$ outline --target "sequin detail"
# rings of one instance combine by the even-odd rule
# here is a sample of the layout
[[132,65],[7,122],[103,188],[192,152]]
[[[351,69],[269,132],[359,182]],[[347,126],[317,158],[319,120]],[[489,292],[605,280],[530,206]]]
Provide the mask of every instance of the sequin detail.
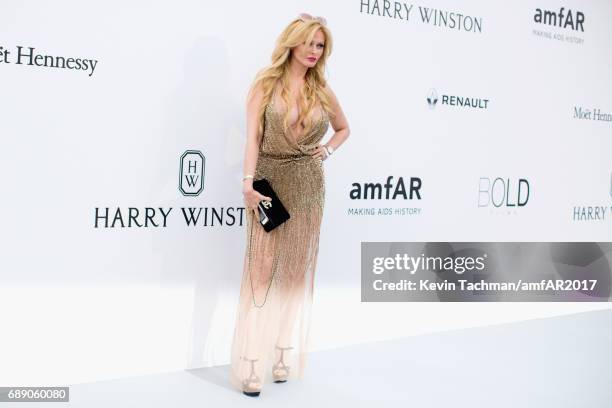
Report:
[[[284,350],[284,364],[290,367],[288,379],[303,377],[308,349],[314,278],[318,254],[320,226],[324,208],[325,190],[323,163],[321,159],[313,158],[310,153],[320,142],[329,128],[329,119],[324,109],[311,131],[294,141],[283,130],[283,116],[269,103],[266,107],[264,117],[264,132],[255,171],[255,179],[266,178],[290,214],[290,219],[269,233],[264,231],[253,211],[247,211],[246,236],[247,240],[244,258],[239,301],[232,345],[231,366],[231,382],[239,390],[252,369],[264,384],[272,381],[272,365],[281,358],[278,350]],[[248,255],[252,266],[249,274]]]

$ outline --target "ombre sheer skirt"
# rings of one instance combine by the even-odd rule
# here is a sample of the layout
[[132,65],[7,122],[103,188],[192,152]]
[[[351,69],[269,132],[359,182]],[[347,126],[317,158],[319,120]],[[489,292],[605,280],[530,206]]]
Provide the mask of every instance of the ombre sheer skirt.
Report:
[[[243,381],[249,378],[250,386],[261,387],[277,379],[280,373],[284,379],[303,379],[308,353],[314,278],[319,246],[319,235],[323,209],[322,198],[306,205],[288,207],[291,218],[270,232],[266,232],[260,224],[258,214],[251,209],[247,209],[246,246],[238,307],[231,353],[231,383],[236,389],[243,390]],[[282,186],[273,186],[281,198]],[[287,201],[291,203],[291,194],[287,192]]]

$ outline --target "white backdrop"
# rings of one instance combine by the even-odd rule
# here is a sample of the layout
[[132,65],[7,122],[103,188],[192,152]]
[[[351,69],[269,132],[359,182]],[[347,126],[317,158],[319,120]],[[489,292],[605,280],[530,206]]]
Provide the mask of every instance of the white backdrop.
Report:
[[[254,2],[162,1],[52,2],[7,0],[0,7],[0,85],[1,131],[0,168],[2,174],[0,285],[0,385],[65,384],[228,363],[244,249],[241,182],[245,135],[245,94],[257,70],[267,64],[277,35],[300,11],[326,17],[336,44],[326,71],[351,126],[351,136],[326,163],[326,203],[315,287],[312,350],[441,330],[505,322],[610,307],[605,303],[360,303],[360,242],[365,241],[608,241],[612,240],[612,121],[574,118],[577,109],[612,114],[611,3],[604,0],[507,2],[424,0],[417,3],[388,2],[390,9],[412,7],[409,15],[381,16],[385,4],[367,0]],[[351,199],[352,183],[384,183],[388,176],[421,179],[421,199]],[[479,181],[498,177],[509,181],[509,202],[515,201],[520,177],[529,181],[529,201],[524,207],[479,206]],[[205,158],[203,192],[189,197],[179,192],[180,156],[187,150],[200,151]],[[534,22],[536,8],[558,12],[561,7],[584,13],[584,31]],[[481,24],[481,32],[423,22],[424,8],[468,16]],[[94,71],[44,66],[44,56],[96,60]],[[224,221],[187,226],[180,208],[222,213]],[[119,208],[126,226],[96,226],[96,211],[107,207],[112,217]],[[444,105],[444,95],[488,100],[486,109]],[[351,209],[412,208],[406,215],[355,215]],[[602,219],[574,219],[574,209],[608,208]],[[147,208],[157,226],[127,225],[131,206],[139,212],[136,222],[144,225]],[[33,47],[40,65],[18,64],[19,46],[23,54]],[[170,211],[165,227],[159,208]],[[435,106],[426,102],[437,95]]]

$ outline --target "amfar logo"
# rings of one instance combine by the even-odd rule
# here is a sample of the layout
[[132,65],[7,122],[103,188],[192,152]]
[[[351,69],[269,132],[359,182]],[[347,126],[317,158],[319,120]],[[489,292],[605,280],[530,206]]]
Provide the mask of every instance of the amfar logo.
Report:
[[597,108],[591,109],[575,106],[574,109],[574,113],[573,118],[576,119],[612,122],[612,114],[603,112]]
[[565,8],[561,7],[559,12],[539,9],[541,8],[536,8],[535,13],[533,18],[534,22],[538,24],[538,28],[532,30],[533,34],[539,37],[583,45],[584,39],[573,34],[569,35],[563,32],[555,32],[545,29],[539,29],[542,25],[561,29],[566,31],[578,32],[576,31],[584,32],[584,24],[585,18],[584,13],[578,11],[574,13],[570,8],[564,13]]
[[414,5],[401,2],[385,0],[380,1],[376,0],[360,0],[360,12],[363,13],[395,19],[404,20],[408,22],[413,21],[454,30],[477,33],[482,33],[482,17],[475,17],[452,11],[441,10],[433,8],[418,6],[418,14],[416,9],[413,10]]
[[[401,201],[406,200],[421,199],[422,180],[418,177],[410,177],[409,182],[409,187],[407,188],[403,178],[400,176],[395,182],[393,176],[388,176],[385,183],[352,183],[352,188],[349,193],[350,200],[395,200],[400,199]],[[422,208],[406,207],[370,207],[368,208],[348,208],[348,215],[356,215],[360,216],[369,215],[380,215],[384,216],[393,215],[413,215],[420,214]]]
[[507,208],[524,206],[528,203],[530,190],[530,185],[527,179],[521,178],[517,180],[512,180],[509,178],[503,179],[499,177],[492,179],[488,177],[480,177],[479,181],[478,196],[478,207],[493,207],[498,208],[503,207]]
[[[488,107],[489,99],[485,99],[462,96],[448,95],[443,94],[441,98],[440,104],[449,106],[458,107],[472,108],[477,109],[487,109]],[[432,88],[428,93],[426,98],[428,105],[430,109],[434,109],[438,102],[438,94],[436,89]]]
[[572,30],[584,32],[584,27],[583,25],[585,17],[583,12],[577,11],[575,16],[571,9],[567,9],[567,14],[564,14],[564,7],[561,7],[558,13],[553,11],[544,10],[537,8],[534,17],[534,22],[566,29],[568,27]]
[[180,158],[179,183],[179,189],[184,196],[197,196],[203,191],[204,183],[205,158],[201,151],[195,150],[186,150]]
[[353,187],[350,192],[349,195],[351,199],[356,200],[366,199],[379,200],[383,199],[383,190],[385,191],[384,199],[390,199],[394,200],[399,197],[405,200],[412,200],[415,195],[417,199],[421,200],[420,188],[421,190],[421,179],[417,177],[410,177],[410,188],[408,193],[402,176],[399,177],[397,182],[392,183],[393,176],[388,176],[386,183],[383,185],[380,183],[363,183],[363,185],[356,183],[351,184]]

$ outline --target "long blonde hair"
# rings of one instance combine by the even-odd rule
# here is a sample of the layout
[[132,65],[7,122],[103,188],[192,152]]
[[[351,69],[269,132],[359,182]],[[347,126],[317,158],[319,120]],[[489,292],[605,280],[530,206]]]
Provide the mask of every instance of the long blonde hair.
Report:
[[292,103],[290,103],[289,86],[289,66],[292,48],[302,44],[310,44],[317,30],[321,30],[325,37],[324,51],[314,67],[308,69],[305,75],[305,82],[298,103],[300,113],[296,123],[300,130],[300,124],[304,124],[304,134],[308,133],[314,126],[314,122],[310,116],[313,109],[319,104],[329,116],[333,116],[329,97],[323,89],[328,85],[324,77],[326,61],[332,50],[332,36],[328,28],[315,19],[304,21],[297,17],[284,29],[277,39],[275,47],[271,57],[271,64],[258,72],[248,92],[248,99],[259,84],[263,92],[263,100],[258,115],[259,119],[258,134],[263,135],[263,125],[266,106],[270,102],[277,84],[281,84],[281,96],[287,108],[283,120],[284,128],[287,132]]

